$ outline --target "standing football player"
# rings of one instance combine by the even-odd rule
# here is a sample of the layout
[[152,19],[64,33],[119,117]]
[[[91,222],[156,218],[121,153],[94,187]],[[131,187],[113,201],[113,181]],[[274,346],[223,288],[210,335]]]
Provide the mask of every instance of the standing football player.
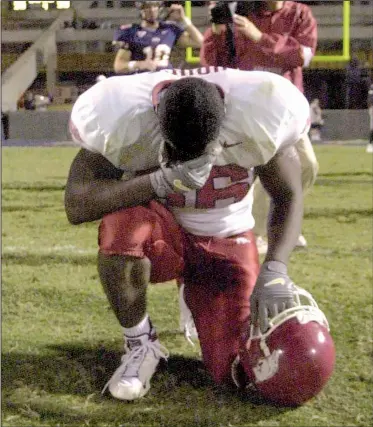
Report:
[[[303,69],[309,65],[316,51],[317,39],[317,24],[310,7],[300,2],[288,1],[267,1],[211,2],[212,26],[206,30],[200,55],[202,65],[231,67],[243,70],[264,70],[279,74],[290,80],[297,88],[303,92]],[[254,202],[254,215],[256,219],[255,230],[259,252],[264,254],[267,250],[267,243],[264,236],[268,214],[268,196],[260,182],[256,182]],[[307,178],[316,174],[318,167],[316,158],[311,158],[310,140],[306,139],[297,148],[302,162],[302,166],[305,170],[303,174],[303,187],[305,193],[312,182]],[[297,247],[306,247],[308,243],[301,233],[297,242]],[[302,154],[308,150],[308,155]],[[310,164],[305,162],[311,160]]]
[[162,2],[156,1],[145,1],[141,2],[136,2],[136,7],[140,10],[141,16],[141,24],[123,25],[115,34],[113,43],[118,49],[114,62],[114,71],[118,74],[160,70],[173,67],[170,62],[170,56],[174,46],[183,47],[201,47],[203,38],[201,33],[185,15],[183,6],[176,4],[171,5],[168,9],[170,15],[174,21],[163,21],[159,20],[159,13]]
[[[296,288],[287,274],[287,265],[301,228],[303,208],[302,175],[300,160],[295,146],[309,132],[309,104],[299,90],[285,78],[269,72],[249,72],[212,67],[192,70],[173,70],[114,77],[98,83],[80,96],[73,107],[70,125],[72,136],[81,147],[71,166],[66,187],[65,202],[67,216],[72,225],[100,219],[98,269],[103,287],[124,334],[126,353],[107,385],[111,394],[118,399],[133,400],[145,395],[161,358],[167,358],[168,352],[160,343],[147,310],[146,293],[149,283],[160,283],[183,276],[185,281],[185,300],[191,311],[197,328],[204,362],[216,383],[221,384],[230,380],[232,362],[239,351],[240,339],[247,332],[249,320],[264,332],[269,327],[269,318],[294,305]],[[268,226],[268,251],[261,269],[253,231],[254,221],[252,214],[254,174],[259,176],[272,201]]]

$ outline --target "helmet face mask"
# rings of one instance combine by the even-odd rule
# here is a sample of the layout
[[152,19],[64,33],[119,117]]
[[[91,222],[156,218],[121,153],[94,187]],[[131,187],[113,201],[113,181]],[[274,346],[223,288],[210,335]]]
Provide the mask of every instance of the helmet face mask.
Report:
[[[271,319],[269,330],[263,334],[256,328],[251,327],[249,338],[240,351],[238,358],[245,373],[245,386],[250,389],[255,388],[263,398],[277,405],[286,406],[298,406],[315,396],[321,391],[328,381],[333,371],[335,362],[335,350],[333,341],[329,331],[328,321],[310,294],[299,287],[298,305],[283,312]],[[309,304],[301,303],[300,297],[308,299]]]

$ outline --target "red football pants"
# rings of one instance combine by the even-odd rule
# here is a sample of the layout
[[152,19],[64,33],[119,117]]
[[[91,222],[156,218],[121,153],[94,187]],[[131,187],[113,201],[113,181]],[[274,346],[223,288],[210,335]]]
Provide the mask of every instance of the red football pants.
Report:
[[185,284],[185,299],[192,313],[198,333],[205,365],[215,381],[219,384],[230,380],[231,364],[238,352],[241,337],[247,333],[250,313],[249,299],[259,271],[259,261],[254,234],[250,231],[228,238],[202,237],[192,235],[184,231],[176,222],[173,216],[163,205],[153,201],[147,207],[142,206],[120,210],[104,217],[99,228],[99,241],[100,251],[105,254],[125,255],[148,257],[151,262],[151,283],[159,283],[183,277]]

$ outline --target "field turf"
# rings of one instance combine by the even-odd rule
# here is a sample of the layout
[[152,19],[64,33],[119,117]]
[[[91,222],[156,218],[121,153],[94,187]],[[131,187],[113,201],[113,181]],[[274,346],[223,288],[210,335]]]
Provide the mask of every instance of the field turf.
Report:
[[107,302],[99,282],[95,263],[97,248],[97,222],[73,227],[66,220],[63,204],[64,187],[69,166],[77,149],[70,147],[2,148],[2,426],[124,426],[128,427],[189,426],[201,427],[286,426],[373,426],[372,322],[372,156],[365,153],[364,147],[317,146],[316,150],[320,163],[320,173],[315,186],[307,197],[303,231],[309,242],[309,250],[295,252],[292,256],[289,271],[294,281],[311,292],[329,319],[337,351],[337,362],[333,377],[321,394],[302,407],[295,409],[278,408],[215,388],[201,365],[198,347],[192,348],[177,330],[178,318],[177,290],[174,282],[152,286],[149,291],[149,311],[163,343],[171,353],[168,365],[162,365],[152,382],[152,388],[146,397],[136,403],[123,403],[100,393],[120,359],[122,344],[121,331]]

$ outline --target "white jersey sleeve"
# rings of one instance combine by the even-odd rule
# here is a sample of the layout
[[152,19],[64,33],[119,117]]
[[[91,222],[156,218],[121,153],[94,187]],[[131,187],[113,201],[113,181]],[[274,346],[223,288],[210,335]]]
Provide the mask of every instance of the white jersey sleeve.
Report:
[[[71,121],[77,131],[73,136],[76,142],[81,144],[85,149],[102,154],[117,167],[120,156],[118,151],[119,147],[114,147],[113,141],[121,132],[123,144],[130,145],[138,138],[139,130],[139,121],[135,119],[139,108],[130,98],[135,99],[142,94],[135,91],[128,93],[126,81],[117,77],[113,77],[105,80],[94,85],[80,96],[75,103],[72,110]],[[126,98],[127,102],[121,99],[121,95]]]
[[252,157],[254,162],[253,166],[267,163],[279,150],[291,145],[295,145],[301,137],[309,128],[309,105],[307,100],[301,92],[288,80],[278,75],[266,72],[254,72],[247,72],[244,81],[239,78],[235,80],[230,89],[228,100],[228,108],[235,117],[234,121],[238,124],[242,135],[243,148],[252,153]]
[[224,147],[229,149],[223,153],[224,162],[233,162],[245,167],[251,167],[267,163],[276,153],[280,149],[296,143],[304,132],[309,130],[309,105],[307,100],[301,92],[289,81],[283,77],[273,73],[261,71],[245,71],[230,69],[210,71],[198,76],[220,86],[225,94],[226,114],[219,137]]
[[115,166],[128,172],[147,169],[157,164],[157,147],[160,142],[160,135],[158,121],[152,106],[151,94],[154,86],[160,81],[172,78],[170,75],[161,73],[143,73],[135,75],[111,77],[94,85],[79,97],[73,107],[71,117],[70,128],[74,141],[89,150],[101,154]]

